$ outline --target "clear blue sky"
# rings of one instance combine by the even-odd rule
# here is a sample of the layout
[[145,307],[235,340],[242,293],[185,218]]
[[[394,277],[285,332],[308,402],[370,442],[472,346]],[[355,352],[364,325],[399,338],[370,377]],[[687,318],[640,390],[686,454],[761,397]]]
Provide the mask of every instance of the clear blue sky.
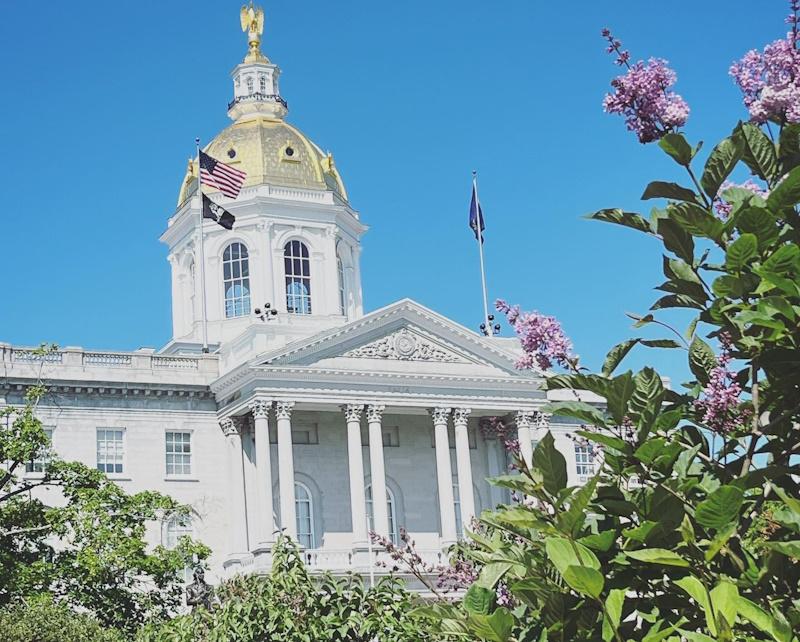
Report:
[[[486,255],[490,295],[558,316],[587,364],[597,368],[609,347],[630,334],[624,311],[644,311],[658,294],[651,289],[663,280],[657,243],[623,229],[582,220],[581,215],[608,205],[649,210],[638,198],[649,179],[684,180],[655,146],[640,146],[618,118],[603,114],[600,102],[616,69],[605,52],[599,29],[609,25],[635,57],[666,57],[679,74],[677,89],[692,107],[687,136],[712,142],[729,132],[745,111],[727,71],[732,59],[785,33],[786,2],[731,0],[654,3],[437,0],[396,2],[267,0],[264,51],[283,69],[282,92],[290,106],[289,120],[334,154],[354,204],[371,230],[365,235],[362,269],[367,310],[408,296],[474,329],[481,319],[476,245],[467,223],[471,170],[477,168],[487,225]],[[163,345],[170,337],[170,279],[165,247],[157,240],[171,214],[195,135],[207,141],[229,122],[225,112],[232,90],[229,72],[246,51],[235,1],[42,2],[4,1],[0,29],[3,127],[0,180],[4,208],[0,264],[5,289],[0,306],[0,341],[31,345],[44,341],[111,350]],[[631,363],[654,362],[667,374],[681,377],[683,357],[662,352],[640,353]]]

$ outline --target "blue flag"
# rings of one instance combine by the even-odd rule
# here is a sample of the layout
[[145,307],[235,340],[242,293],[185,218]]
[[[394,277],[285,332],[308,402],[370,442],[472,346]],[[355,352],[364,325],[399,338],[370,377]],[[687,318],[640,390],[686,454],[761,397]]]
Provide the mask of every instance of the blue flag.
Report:
[[484,237],[483,233],[485,229],[484,216],[478,199],[476,186],[473,181],[469,218],[469,227],[473,230],[476,239],[483,243]]

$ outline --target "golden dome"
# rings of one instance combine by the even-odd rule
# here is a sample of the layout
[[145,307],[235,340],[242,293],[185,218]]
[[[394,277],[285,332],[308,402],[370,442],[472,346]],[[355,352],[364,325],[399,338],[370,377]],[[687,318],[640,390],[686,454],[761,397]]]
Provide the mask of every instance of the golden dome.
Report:
[[[282,120],[253,115],[241,118],[218,134],[203,150],[212,157],[247,172],[244,188],[266,183],[277,186],[333,191],[347,201],[346,191],[330,154],[324,154],[321,149],[298,130]],[[196,162],[190,162],[190,166],[182,184],[178,200],[179,207],[195,190]]]

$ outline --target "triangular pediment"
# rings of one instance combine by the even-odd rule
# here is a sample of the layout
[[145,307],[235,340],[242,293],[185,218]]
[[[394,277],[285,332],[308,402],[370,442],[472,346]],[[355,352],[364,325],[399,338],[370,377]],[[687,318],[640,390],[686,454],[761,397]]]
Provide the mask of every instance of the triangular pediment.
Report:
[[334,330],[327,331],[263,355],[251,364],[255,366],[310,366],[321,368],[384,371],[429,372],[438,369],[449,374],[509,376],[530,377],[537,373],[521,373],[514,366],[516,355],[506,349],[501,340],[485,338],[410,300],[403,300]]

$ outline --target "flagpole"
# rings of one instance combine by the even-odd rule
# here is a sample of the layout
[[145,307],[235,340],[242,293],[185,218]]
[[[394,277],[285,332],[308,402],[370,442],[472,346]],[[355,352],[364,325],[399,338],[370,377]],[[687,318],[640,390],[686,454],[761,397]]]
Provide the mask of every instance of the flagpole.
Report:
[[485,327],[485,332],[487,336],[492,336],[492,326],[489,318],[485,269],[483,251],[483,220],[478,193],[477,180],[477,172],[473,170],[473,188],[475,193],[476,209],[476,228],[479,251],[482,291]]
[[197,169],[197,189],[199,204],[199,232],[200,238],[199,243],[200,265],[200,270],[202,297],[202,323],[203,353],[209,353],[208,340],[207,317],[207,302],[205,276],[204,240],[203,227],[204,222],[203,215],[203,199],[200,160],[200,139],[196,137]]

